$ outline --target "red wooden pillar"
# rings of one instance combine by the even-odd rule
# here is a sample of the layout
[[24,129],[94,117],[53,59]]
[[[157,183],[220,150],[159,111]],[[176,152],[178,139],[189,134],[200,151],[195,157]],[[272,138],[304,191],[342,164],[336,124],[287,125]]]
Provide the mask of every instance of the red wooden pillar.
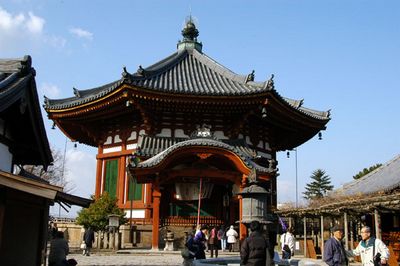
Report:
[[152,249],[154,250],[158,250],[159,228],[159,220],[160,216],[159,214],[160,200],[161,194],[159,186],[154,185],[153,194],[152,192],[153,200],[153,212],[152,231]]
[[[102,190],[101,186],[102,174],[103,176],[102,167],[103,159],[97,158],[96,176],[96,180],[95,195],[96,198],[99,198],[101,194]],[[98,150],[98,155],[100,155],[103,153],[103,149],[102,146],[99,145]]]

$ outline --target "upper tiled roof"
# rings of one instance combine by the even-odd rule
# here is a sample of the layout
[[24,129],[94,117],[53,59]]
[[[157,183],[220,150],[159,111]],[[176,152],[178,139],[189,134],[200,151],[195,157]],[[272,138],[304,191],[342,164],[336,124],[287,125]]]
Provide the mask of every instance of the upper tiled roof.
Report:
[[53,100],[45,98],[45,108],[48,110],[58,110],[77,106],[97,99],[112,92],[122,84],[129,84],[135,87],[143,90],[176,95],[206,96],[221,97],[239,97],[263,94],[269,92],[273,94],[287,104],[301,113],[320,120],[329,120],[329,112],[322,112],[309,109],[302,107],[302,101],[297,101],[281,97],[275,90],[272,79],[262,82],[254,82],[254,71],[247,75],[238,75],[214,60],[202,52],[202,44],[197,41],[198,32],[192,21],[188,21],[182,33],[184,37],[177,45],[177,51],[164,59],[146,68],[140,67],[134,74],[130,73],[124,68],[121,79],[99,87],[87,90],[80,90],[74,89],[75,97],[63,99]]
[[30,56],[25,56],[24,58],[16,59],[0,59],[0,118],[7,121],[9,130],[13,132],[12,141],[18,144],[18,149],[13,149],[13,159],[15,164],[23,164],[42,165],[46,168],[53,160],[47,138],[41,113],[37,92],[35,80],[36,70],[31,66],[32,60]]
[[394,158],[380,167],[360,178],[346,184],[345,184],[340,188],[334,191],[333,193],[347,196],[361,194],[369,194],[379,192],[386,192],[394,189],[400,187],[400,154]]

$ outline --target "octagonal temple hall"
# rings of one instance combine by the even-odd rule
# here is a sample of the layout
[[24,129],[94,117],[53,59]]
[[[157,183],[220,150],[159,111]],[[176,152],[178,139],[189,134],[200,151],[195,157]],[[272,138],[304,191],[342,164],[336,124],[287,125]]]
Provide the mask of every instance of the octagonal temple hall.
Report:
[[280,95],[274,85],[273,77],[263,82],[254,82],[254,71],[247,75],[238,75],[202,52],[202,43],[197,40],[199,32],[190,18],[182,30],[182,40],[178,42],[176,51],[153,65],[146,67],[139,66],[135,73],[130,73],[125,67],[119,80],[90,89],[73,89],[74,96],[63,99],[45,99],[45,106],[48,116],[63,133],[72,140],[98,148],[95,194],[97,198],[105,192],[118,199],[118,203],[138,229],[149,227],[147,238],[145,228],[139,241],[144,246],[158,248],[162,241],[158,231],[166,228],[174,232],[199,224],[216,225],[237,225],[240,231],[240,238],[247,236],[246,227],[241,223],[242,197],[240,193],[248,184],[249,173],[254,173],[259,185],[267,191],[266,213],[273,213],[277,203],[277,191],[276,187],[277,169],[276,152],[284,150],[290,150],[307,141],[324,129],[330,118],[330,111],[318,111],[303,107],[303,101],[289,99]]

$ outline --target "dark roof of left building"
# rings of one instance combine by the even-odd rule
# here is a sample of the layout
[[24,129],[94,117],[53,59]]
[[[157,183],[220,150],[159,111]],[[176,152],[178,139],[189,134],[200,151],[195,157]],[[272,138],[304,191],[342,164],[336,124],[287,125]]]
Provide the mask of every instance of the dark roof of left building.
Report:
[[51,164],[53,160],[42,117],[37,91],[35,77],[36,73],[32,65],[32,60],[30,56],[16,59],[0,59],[0,118],[5,124],[13,138],[3,138],[7,143],[13,156],[13,160],[15,164],[26,165],[41,165],[45,168]]

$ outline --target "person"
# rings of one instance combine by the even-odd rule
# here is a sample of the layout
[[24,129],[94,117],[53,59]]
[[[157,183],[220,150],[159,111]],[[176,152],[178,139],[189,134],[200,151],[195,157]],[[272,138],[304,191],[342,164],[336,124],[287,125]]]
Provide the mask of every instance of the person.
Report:
[[233,250],[233,246],[236,242],[237,241],[238,233],[234,230],[234,226],[232,225],[231,225],[229,230],[226,232],[228,247],[229,245],[229,252],[232,252]]
[[195,250],[195,259],[204,259],[206,258],[205,253],[205,244],[206,240],[205,238],[205,234],[207,230],[206,226],[201,226],[199,231],[197,231],[193,239],[193,248],[191,249]]
[[210,232],[209,240],[208,241],[209,247],[211,254],[210,252],[210,257],[213,258],[214,256],[214,250],[215,252],[215,256],[217,259],[218,255],[218,241],[219,243],[218,236],[218,229],[215,225]]
[[251,221],[250,226],[251,234],[243,241],[240,252],[241,265],[250,266],[260,266],[271,265],[271,258],[272,257],[268,256],[269,242],[263,235],[261,232],[261,227],[259,221]]
[[332,230],[333,236],[325,242],[324,249],[324,253],[323,260],[330,266],[344,266],[348,265],[348,261],[345,249],[342,241],[343,235],[343,228],[337,225],[332,228]]
[[53,240],[51,240],[50,247],[49,257],[48,258],[49,266],[63,266],[68,265],[67,262],[66,258],[69,252],[69,248],[68,243],[64,238],[64,232],[60,231],[57,231]]
[[218,232],[218,239],[220,240],[221,246],[221,250],[224,251],[226,250],[226,238],[225,229],[223,225],[222,225]]
[[354,256],[361,256],[362,265],[368,266],[381,265],[387,265],[389,258],[389,251],[387,247],[381,240],[371,236],[371,228],[367,226],[363,226],[361,230],[361,237],[362,239],[358,245],[355,249],[350,252]]
[[86,246],[83,252],[83,255],[90,256],[90,251],[94,242],[95,239],[94,232],[91,227],[88,227],[85,231],[83,238],[84,241]]
[[293,228],[291,227],[289,227],[285,233],[281,235],[280,239],[282,254],[282,259],[290,259],[293,254],[294,256],[294,249],[295,241],[293,233]]
[[50,230],[51,232],[51,239],[55,239],[56,237],[57,232],[58,230],[57,223],[52,223],[51,226]]

